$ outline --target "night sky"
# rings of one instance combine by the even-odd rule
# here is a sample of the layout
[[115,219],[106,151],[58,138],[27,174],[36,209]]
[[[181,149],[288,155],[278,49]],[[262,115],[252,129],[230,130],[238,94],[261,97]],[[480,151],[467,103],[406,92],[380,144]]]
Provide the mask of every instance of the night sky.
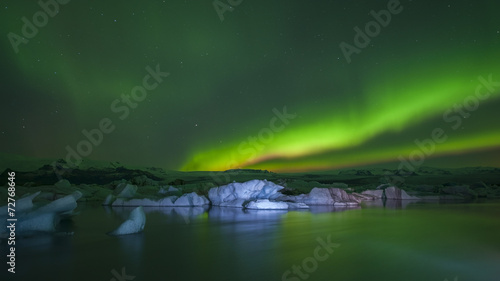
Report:
[[245,167],[281,171],[323,170],[379,164],[396,168],[402,159],[417,164],[450,167],[473,166],[500,166],[500,3],[496,1],[339,1],[255,1],[246,0],[216,1],[68,1],[42,0],[46,10],[35,1],[2,1],[0,9],[1,55],[0,152],[38,158],[62,158],[78,164],[79,158],[158,167],[175,170],[222,170]]

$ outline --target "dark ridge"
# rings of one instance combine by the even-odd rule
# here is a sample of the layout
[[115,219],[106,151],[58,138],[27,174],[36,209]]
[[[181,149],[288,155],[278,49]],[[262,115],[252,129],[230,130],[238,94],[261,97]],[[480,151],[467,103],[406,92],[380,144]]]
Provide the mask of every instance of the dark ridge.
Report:
[[[107,184],[111,182],[124,179],[128,181],[140,176],[145,176],[150,179],[157,181],[164,180],[149,172],[136,169],[128,169],[123,167],[98,169],[94,168],[83,169],[61,170],[62,176],[58,177],[54,168],[50,165],[44,165],[44,166],[34,171],[24,172],[18,171],[14,171],[16,174],[16,184],[21,186],[29,183],[32,185],[50,185],[55,183],[62,179],[67,179],[73,184]],[[8,176],[7,173],[14,170],[6,169],[0,176],[0,185],[6,185]]]

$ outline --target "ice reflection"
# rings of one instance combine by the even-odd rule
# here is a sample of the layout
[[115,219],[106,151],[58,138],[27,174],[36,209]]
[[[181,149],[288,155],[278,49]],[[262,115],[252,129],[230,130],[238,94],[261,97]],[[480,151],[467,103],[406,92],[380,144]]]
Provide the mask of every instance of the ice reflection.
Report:
[[[199,216],[206,212],[209,208],[209,206],[185,207],[153,207],[147,206],[142,208],[146,214],[156,213],[160,213],[167,216],[167,221],[182,221],[188,223],[194,218]],[[106,207],[107,211],[111,211],[119,215],[122,219],[127,219],[129,214],[136,207]]]
[[126,258],[128,263],[132,264],[136,264],[140,263],[142,255],[144,248],[145,236],[143,231],[139,233],[126,235],[116,236],[116,239],[118,239],[121,251]]
[[328,205],[318,205],[314,206],[310,206],[310,209],[311,213],[323,213],[340,212],[350,210],[359,209],[362,207],[358,206],[339,207]]
[[362,204],[367,207],[387,208],[392,209],[406,209],[409,205],[417,203],[423,201],[421,200],[401,200],[389,199],[385,200],[379,199],[378,200],[368,201],[364,201]]
[[421,200],[399,200],[387,199],[385,202],[385,207],[391,209],[406,209],[408,205],[413,204]]
[[191,220],[201,215],[207,211],[209,207],[208,206],[198,207],[157,207],[145,208],[146,213],[157,212],[166,215],[168,220],[178,221],[182,221],[186,224],[191,222]]
[[[500,228],[498,221],[500,203],[442,204],[438,201],[401,201],[399,205],[381,201],[366,202],[361,208],[335,208],[324,206],[314,206],[309,210],[294,211],[278,210],[248,210],[224,207],[198,208],[180,207],[172,208],[145,207],[147,222],[143,233],[117,237],[105,234],[126,220],[134,207],[104,208],[100,206],[86,206],[79,215],[72,218],[73,223],[62,224],[61,234],[44,235],[19,239],[16,250],[19,255],[19,271],[14,278],[6,279],[0,271],[0,280],[37,280],[41,275],[54,276],[53,265],[58,264],[56,280],[111,280],[111,270],[125,267],[128,274],[141,280],[280,280],[286,270],[293,270],[293,266],[309,266],[320,238],[331,237],[331,242],[341,244],[327,259],[318,263],[317,270],[308,272],[309,280],[401,280],[409,276],[408,280],[452,280],[455,275],[461,280],[497,280],[499,258],[498,235]],[[8,245],[0,242],[0,251],[6,253]],[[298,275],[292,272],[288,280],[298,279]],[[74,235],[61,235],[73,231]],[[0,260],[5,264],[5,254]],[[407,208],[403,212],[397,208]]]
[[281,219],[282,215],[287,213],[287,210],[246,210],[241,208],[221,207],[212,207],[209,212],[209,217],[211,220],[225,222],[243,222],[260,221],[258,222],[277,220]]

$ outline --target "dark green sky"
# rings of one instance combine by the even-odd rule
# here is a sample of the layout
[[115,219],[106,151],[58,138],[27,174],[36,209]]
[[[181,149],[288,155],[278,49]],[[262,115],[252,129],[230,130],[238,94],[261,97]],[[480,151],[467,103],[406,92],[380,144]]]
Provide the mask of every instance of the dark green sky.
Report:
[[[0,16],[2,76],[2,101],[0,105],[0,152],[46,158],[66,158],[69,149],[83,158],[187,170],[222,170],[239,167],[250,167],[274,170],[309,170],[382,163],[398,166],[399,158],[412,158],[425,165],[460,166],[481,165],[500,166],[500,67],[500,35],[499,4],[494,1],[406,1],[337,1],[232,1],[232,11],[218,12],[211,1],[42,1],[48,4],[47,12],[35,1],[2,1]],[[92,144],[81,130],[96,132],[101,121],[109,131]],[[355,42],[356,26],[365,33],[368,24],[369,42]],[[416,143],[431,139],[434,130],[441,132],[440,143],[427,141],[423,150]],[[346,57],[340,44],[353,46],[357,51]],[[160,70],[163,76],[151,77],[147,67]],[[377,24],[371,11],[377,13],[387,23]],[[139,100],[126,101],[123,96],[131,96],[132,90]],[[387,13],[388,5],[393,9],[390,20],[385,17]],[[36,31],[28,28],[35,20],[39,26]],[[221,9],[228,2],[220,0],[216,6]],[[55,2],[60,10],[53,13]],[[145,86],[152,89],[140,92]]]

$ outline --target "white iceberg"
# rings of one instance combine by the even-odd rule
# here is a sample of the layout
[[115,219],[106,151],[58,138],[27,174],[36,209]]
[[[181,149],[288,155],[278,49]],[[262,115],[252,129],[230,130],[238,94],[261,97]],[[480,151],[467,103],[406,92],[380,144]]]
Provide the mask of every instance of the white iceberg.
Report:
[[265,180],[252,180],[242,183],[232,183],[223,186],[211,188],[209,191],[208,196],[213,205],[218,206],[229,206],[242,208],[245,201],[259,199],[270,199],[272,200],[283,195],[277,191],[285,188],[281,186]]
[[165,187],[161,187],[159,191],[158,190],[158,194],[166,194],[170,192],[177,192],[181,191],[179,189],[172,186],[167,187],[169,188]]
[[[15,208],[16,214],[17,214],[29,211],[33,208],[33,204],[32,200],[36,197],[42,192],[40,191],[25,197],[19,199],[15,201]],[[7,205],[0,207],[0,214],[3,216],[8,214],[8,205]]]
[[258,200],[253,200],[248,202],[245,206],[245,208],[249,209],[270,210],[275,210],[296,209],[309,209],[309,206],[303,203],[286,202],[280,201],[273,201],[266,199],[256,199]]
[[40,213],[45,212],[43,213],[52,212],[62,214],[70,214],[77,206],[77,200],[82,197],[82,193],[78,191],[75,191],[75,192],[71,194],[51,202],[48,204],[43,206],[36,210],[36,212]]
[[[16,224],[16,233],[23,235],[24,234],[28,234],[32,232],[51,232],[55,231],[57,226],[62,218],[72,215],[74,210],[77,206],[76,201],[82,196],[82,192],[76,191],[76,192],[51,202],[37,209],[32,210],[33,205],[32,201],[40,192],[34,194],[16,201],[16,216],[18,220]],[[2,230],[0,236],[5,235],[4,230]]]
[[172,186],[169,186],[168,190],[166,191],[171,192],[178,192],[179,190],[179,189]]
[[116,199],[116,197],[112,194],[108,194],[108,195],[105,199],[102,205],[105,206],[110,206]]
[[138,206],[140,207],[135,208],[130,214],[128,219],[124,222],[116,229],[108,234],[111,235],[124,235],[138,233],[144,230],[145,225],[146,221],[146,216],[145,214],[142,206]]
[[[205,196],[196,194],[195,192],[191,192],[193,193],[184,194],[180,197],[174,196],[169,196],[164,198],[158,199],[150,199],[146,198],[142,199],[132,199],[128,200],[120,198],[114,200],[111,205],[115,207],[118,206],[132,206],[165,207],[188,207],[209,205],[210,203],[208,199]],[[111,201],[107,199],[105,203]]]
[[245,208],[250,209],[258,209],[277,210],[288,209],[289,207],[287,203],[285,202],[275,201],[271,201],[267,199],[259,199],[252,201],[248,202],[245,206]]
[[179,198],[176,196],[170,196],[163,198],[158,201],[158,206],[161,207],[172,207],[174,206],[174,202]]
[[300,203],[286,202],[288,205],[289,209],[309,209],[309,206],[304,203]]
[[381,199],[383,196],[383,192],[385,192],[381,189],[376,189],[378,190],[366,190],[361,193],[361,194],[366,196],[370,196],[377,199]]
[[60,216],[54,212],[42,213],[36,212],[32,213],[19,219],[17,224],[16,231],[21,234],[28,233],[32,231],[45,232],[55,232],[56,228],[60,221]]
[[[105,199],[102,205],[107,206],[113,205],[113,206],[117,205],[114,202],[119,200],[121,198],[132,198],[134,197],[136,193],[138,188],[136,185],[132,185],[127,183],[119,183],[112,194],[108,194],[108,195]],[[123,200],[119,202],[123,202],[125,200]]]
[[177,207],[184,206],[200,206],[207,205],[210,203],[206,197],[202,195],[203,196],[200,196],[194,192],[190,192],[192,193],[184,194],[179,198],[175,201],[174,205]]
[[360,201],[357,197],[351,194],[348,194],[343,190],[339,188],[318,188],[314,187],[308,195],[308,198],[303,201],[308,205],[324,205],[347,206],[358,205]]
[[136,193],[138,188],[136,185],[132,185],[127,183],[121,183],[116,187],[115,191],[116,197],[121,198],[132,198],[134,197]]

